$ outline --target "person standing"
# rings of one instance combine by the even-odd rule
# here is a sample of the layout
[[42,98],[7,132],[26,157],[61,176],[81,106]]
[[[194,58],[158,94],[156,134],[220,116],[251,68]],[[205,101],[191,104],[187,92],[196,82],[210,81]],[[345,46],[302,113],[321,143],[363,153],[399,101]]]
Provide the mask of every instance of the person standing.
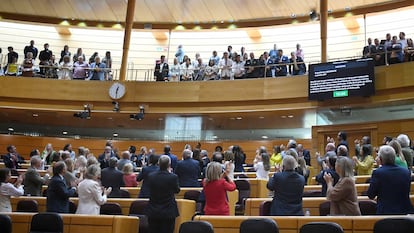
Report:
[[179,193],[180,189],[177,175],[170,173],[171,167],[171,161],[170,157],[166,155],[162,155],[159,160],[160,170],[150,174],[148,178],[149,188],[150,192],[149,203],[146,210],[146,214],[148,218],[150,233],[171,233],[174,231],[175,223],[175,219],[179,214],[177,205],[174,194]]
[[88,80],[95,80],[102,81],[106,80],[105,74],[106,74],[105,68],[106,70],[106,64],[101,62],[101,60],[99,56],[96,56],[94,59],[95,63],[94,61],[90,66],[89,76]]
[[17,170],[15,169],[19,169],[21,168],[21,164],[25,162],[23,158],[18,154],[15,146],[14,145],[11,145],[7,146],[7,148],[8,153],[7,154],[3,156],[3,161],[6,167],[10,169],[12,173],[12,175],[18,175]]
[[338,182],[333,187],[334,179],[329,172],[324,174],[324,179],[327,185],[327,198],[330,202],[330,215],[338,215],[357,216],[361,215],[360,209],[358,204],[357,195],[354,178],[353,171],[353,163],[351,159],[347,157],[342,156],[337,159],[335,167],[336,172],[339,174],[340,178]]
[[414,209],[411,203],[410,198],[411,174],[410,170],[395,165],[395,160],[396,154],[394,149],[388,145],[384,145],[380,147],[378,154],[379,160],[377,160],[382,166],[375,170],[372,174],[367,194],[370,199],[377,198],[377,214],[385,214],[389,215],[396,214],[405,214],[414,213]]
[[117,165],[118,159],[115,157],[111,157],[109,160],[109,167],[102,169],[101,175],[101,179],[102,185],[106,188],[112,187],[112,191],[109,196],[110,197],[122,197],[120,189],[120,187],[123,187],[124,185],[123,173],[117,169]]
[[206,177],[203,182],[203,190],[205,195],[206,203],[204,210],[205,215],[229,215],[230,213],[227,196],[227,191],[235,191],[236,187],[235,183],[228,177],[228,173],[225,169],[223,172],[222,164],[216,162],[212,162],[207,165],[206,172]]
[[182,156],[183,160],[179,161],[178,162],[175,170],[175,174],[177,175],[179,179],[179,183],[180,187],[200,187],[200,182],[199,184],[198,179],[200,176],[201,172],[199,164],[199,162],[193,159],[192,158],[192,151],[188,149],[185,149],[182,154]]
[[10,169],[6,168],[0,168],[0,212],[12,212],[12,207],[10,201],[10,196],[19,196],[23,195],[24,191],[22,186],[21,185],[23,179],[20,175],[15,184],[13,184],[9,183],[11,177],[11,173]]
[[65,180],[63,176],[67,170],[64,161],[60,161],[55,163],[53,167],[53,176],[48,186],[47,192],[46,207],[46,211],[49,212],[65,213],[69,213],[69,197],[75,196],[76,190],[76,185],[74,182],[71,187],[67,187]]
[[282,161],[283,171],[275,173],[272,178],[268,181],[267,186],[268,190],[274,191],[274,195],[271,206],[271,215],[278,216],[303,216],[302,199],[305,182],[305,178],[301,175],[295,171],[297,164],[296,160],[293,156],[289,155],[285,155]]
[[165,56],[163,55],[161,55],[160,60],[156,62],[154,73],[154,75],[156,79],[156,81],[168,81],[168,77],[169,69],[168,64],[165,60]]
[[111,193],[112,187],[106,188],[102,188],[98,182],[101,170],[98,164],[95,164],[88,167],[85,175],[85,179],[80,182],[78,187],[79,201],[77,209],[75,214],[79,214],[100,215],[100,206],[107,202],[107,196]]
[[179,45],[177,49],[177,53],[176,51],[175,56],[176,57],[180,65],[181,64],[185,61],[183,61],[184,57],[184,53],[185,54],[182,47],[184,46],[180,45]]
[[41,156],[32,156],[30,160],[31,166],[32,167],[28,168],[24,176],[24,194],[29,196],[41,196],[42,192],[42,185],[47,183],[47,182],[49,178],[49,174],[46,173],[44,177],[42,178],[37,170],[39,170],[42,166],[42,161],[40,157]]
[[33,54],[33,59],[34,61],[37,57],[38,53],[38,49],[35,47],[34,46],[35,43],[34,40],[31,40],[30,43],[30,45],[25,46],[24,51],[24,55],[26,59],[27,57],[27,53],[30,52]]

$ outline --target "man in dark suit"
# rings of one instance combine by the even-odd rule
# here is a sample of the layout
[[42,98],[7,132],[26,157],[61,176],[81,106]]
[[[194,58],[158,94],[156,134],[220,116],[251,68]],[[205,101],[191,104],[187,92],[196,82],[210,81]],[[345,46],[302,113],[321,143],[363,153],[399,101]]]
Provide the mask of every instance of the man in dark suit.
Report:
[[183,160],[179,161],[178,162],[175,170],[175,174],[177,175],[179,179],[179,183],[180,187],[200,187],[200,183],[197,178],[199,178],[201,173],[200,168],[200,163],[192,158],[192,151],[188,149],[185,149],[182,154]]
[[146,210],[146,214],[148,218],[150,233],[171,233],[174,231],[175,219],[179,214],[177,204],[175,198],[175,194],[179,192],[180,190],[178,183],[178,176],[169,172],[171,161],[170,157],[166,155],[162,155],[159,160],[160,170],[155,172],[151,173],[148,179],[150,191],[150,196],[149,203]]
[[158,164],[159,156],[154,154],[151,154],[149,157],[149,162],[148,166],[143,167],[141,171],[137,177],[137,181],[140,182],[142,181],[141,188],[138,198],[148,198],[150,197],[150,193],[148,179],[149,175],[154,172],[159,170]]
[[42,185],[47,183],[48,179],[49,179],[49,175],[47,174],[42,178],[37,170],[41,169],[41,161],[42,163],[40,156],[34,156],[30,158],[31,166],[31,167],[27,169],[26,174],[25,172],[23,184],[24,184],[24,193],[25,195],[36,196],[41,196],[42,194]]
[[67,187],[63,174],[66,172],[66,164],[62,161],[58,161],[53,167],[53,176],[48,186],[47,193],[47,212],[69,213],[69,197],[73,197],[76,192],[76,184],[74,183],[71,185],[74,187]]
[[271,215],[280,216],[303,216],[302,199],[305,182],[305,178],[301,175],[295,171],[297,164],[295,158],[287,154],[282,161],[283,171],[275,173],[272,178],[268,181],[267,186],[268,190],[274,191],[274,196],[272,201],[271,210]]
[[304,149],[302,144],[298,144],[296,149],[299,157],[303,157],[306,163],[306,165],[311,166],[311,158],[309,150]]
[[16,148],[14,145],[10,145],[6,148],[8,152],[7,154],[3,156],[3,161],[6,167],[10,169],[13,176],[14,175],[18,175],[16,169],[20,169],[21,167],[21,165],[20,164],[25,162],[23,158],[17,153]]
[[178,161],[177,156],[171,153],[171,146],[169,145],[165,145],[164,150],[164,154],[169,156],[171,161],[171,167],[173,170],[174,171],[176,167]]
[[116,157],[115,153],[113,151],[111,146],[106,146],[104,150],[104,153],[99,156],[98,159],[98,160],[100,164],[101,169],[107,168],[109,165],[109,159],[113,157]]
[[118,159],[115,157],[111,157],[109,160],[109,167],[106,168],[101,171],[101,181],[102,185],[106,188],[112,187],[112,192],[107,196],[113,198],[122,197],[120,189],[120,187],[124,186],[123,174],[121,171],[117,170],[117,165]]
[[168,63],[165,62],[165,57],[163,54],[160,58],[160,60],[156,62],[156,64],[154,74],[155,78],[156,76],[156,81],[168,81],[168,77],[169,69]]
[[367,192],[369,198],[373,199],[377,196],[377,214],[386,214],[390,215],[395,214],[405,214],[414,213],[414,210],[410,200],[411,175],[409,169],[395,165],[395,160],[396,154],[394,149],[391,146],[385,145],[380,147],[378,154],[379,158],[379,163],[383,165],[379,168],[373,171],[370,182],[370,185]]

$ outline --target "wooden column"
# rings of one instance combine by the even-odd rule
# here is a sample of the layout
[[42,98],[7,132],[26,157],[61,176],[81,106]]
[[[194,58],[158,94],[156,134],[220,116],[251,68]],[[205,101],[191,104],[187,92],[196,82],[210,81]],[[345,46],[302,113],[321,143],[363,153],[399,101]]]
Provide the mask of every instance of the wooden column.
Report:
[[320,25],[321,45],[321,62],[327,62],[327,30],[328,10],[328,0],[320,0]]
[[121,67],[120,72],[120,81],[125,81],[126,79],[127,68],[128,60],[128,55],[130,43],[131,34],[133,23],[135,10],[135,6],[136,0],[128,0],[126,18],[125,28],[124,35],[123,50]]

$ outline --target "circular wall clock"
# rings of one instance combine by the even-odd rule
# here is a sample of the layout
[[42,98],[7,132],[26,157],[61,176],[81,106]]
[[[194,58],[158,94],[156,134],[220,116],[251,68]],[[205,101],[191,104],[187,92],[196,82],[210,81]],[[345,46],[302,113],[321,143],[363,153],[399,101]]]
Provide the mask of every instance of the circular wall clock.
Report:
[[124,84],[117,82],[116,82],[112,84],[109,89],[109,96],[113,99],[120,99],[124,96],[126,92],[126,88]]

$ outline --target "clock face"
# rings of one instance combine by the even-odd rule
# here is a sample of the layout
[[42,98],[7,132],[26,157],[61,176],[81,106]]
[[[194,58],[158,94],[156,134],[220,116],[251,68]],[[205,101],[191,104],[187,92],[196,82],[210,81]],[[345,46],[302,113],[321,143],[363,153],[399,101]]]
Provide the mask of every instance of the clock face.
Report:
[[126,89],[124,85],[120,83],[116,82],[111,86],[109,90],[109,94],[112,99],[119,99],[123,97],[125,95]]

